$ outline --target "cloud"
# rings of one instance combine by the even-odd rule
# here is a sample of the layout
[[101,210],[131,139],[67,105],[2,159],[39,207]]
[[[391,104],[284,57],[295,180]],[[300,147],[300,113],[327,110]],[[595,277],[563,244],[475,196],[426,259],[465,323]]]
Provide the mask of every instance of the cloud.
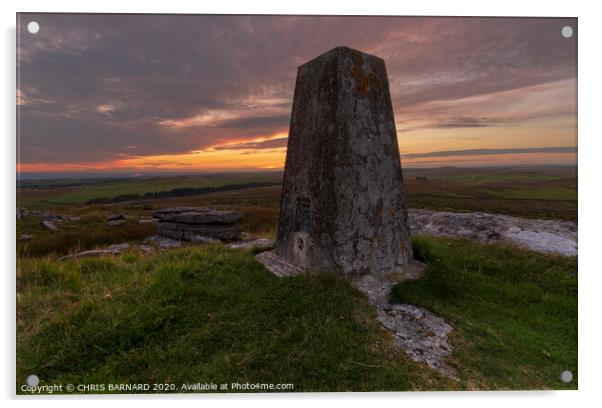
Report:
[[[565,40],[559,34],[561,26],[569,24],[576,28],[576,19],[294,16],[139,15],[112,14],[19,14],[18,91],[20,163],[60,163],[73,161],[102,162],[130,155],[184,154],[230,143],[249,143],[249,149],[269,148],[270,143],[255,143],[257,138],[287,131],[297,66],[333,47],[344,44],[385,58],[397,120],[412,129],[429,127],[441,129],[501,126],[517,123],[512,118],[527,116],[538,118],[564,111],[569,116],[576,105],[569,96],[576,88],[576,38]],[[31,36],[26,30],[27,22],[34,19],[40,23],[40,33]],[[540,96],[526,105],[521,103],[535,94]]]
[[439,123],[436,127],[445,129],[446,128],[463,128],[484,127],[493,126],[501,121],[499,119],[479,117],[481,118],[462,117],[458,117],[460,118],[455,118],[448,122],[444,123]]
[[261,116],[255,117],[243,117],[224,121],[218,124],[217,127],[228,128],[287,128],[290,120],[290,114],[286,114],[284,115]]
[[213,149],[218,150],[249,150],[274,149],[287,147],[288,137],[282,137],[278,138],[256,142],[247,142],[221,145],[213,147]]

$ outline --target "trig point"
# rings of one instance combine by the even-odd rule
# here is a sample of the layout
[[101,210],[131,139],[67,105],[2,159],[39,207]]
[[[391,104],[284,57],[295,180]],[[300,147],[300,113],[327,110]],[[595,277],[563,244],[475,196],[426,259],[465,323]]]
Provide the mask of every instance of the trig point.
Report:
[[385,64],[382,59],[345,47],[337,47],[300,66],[297,73],[282,193],[275,254],[267,254],[259,258],[272,271],[287,264],[300,270],[331,271],[352,276],[368,273],[379,275],[403,271],[413,257],[408,225],[401,166],[394,119]]

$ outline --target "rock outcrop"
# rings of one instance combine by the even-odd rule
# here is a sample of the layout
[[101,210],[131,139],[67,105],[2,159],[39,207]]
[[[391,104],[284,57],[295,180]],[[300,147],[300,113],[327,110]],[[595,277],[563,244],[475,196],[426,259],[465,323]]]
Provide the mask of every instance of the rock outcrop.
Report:
[[41,222],[41,224],[44,228],[49,230],[52,231],[57,231],[60,229],[50,221],[47,221],[45,220]]
[[[368,275],[364,275],[353,280],[354,286],[366,295],[370,303],[377,309],[378,319],[384,328],[393,334],[395,343],[405,351],[414,361],[423,362],[448,377],[457,380],[457,373],[447,362],[447,358],[452,354],[453,349],[449,342],[449,336],[453,330],[451,324],[441,317],[425,309],[409,304],[390,304],[389,299],[390,290],[399,281],[394,277],[390,278]],[[424,268],[414,261],[414,275],[409,279],[416,279],[422,275]]]
[[265,250],[271,248],[273,248],[275,244],[274,240],[265,238],[251,238],[245,240],[233,242],[225,246],[231,249],[241,249],[245,250],[248,249]]
[[237,238],[242,232],[241,228],[233,224],[242,219],[242,214],[236,211],[226,210],[219,210],[203,207],[178,207],[174,208],[167,208],[156,211],[154,215],[159,221],[155,223],[155,227],[158,234],[165,237],[177,240],[201,243],[212,242],[212,240],[229,240]]
[[529,219],[497,214],[490,214],[477,212],[459,213],[445,212],[420,209],[409,209],[409,221],[411,233],[447,237],[457,237],[468,238],[483,242],[493,242],[506,241],[531,250],[544,253],[555,253],[567,256],[577,256],[577,223],[568,221]]
[[141,218],[138,220],[138,224],[151,224],[156,222],[158,220],[154,218],[150,218],[144,217],[146,218]]

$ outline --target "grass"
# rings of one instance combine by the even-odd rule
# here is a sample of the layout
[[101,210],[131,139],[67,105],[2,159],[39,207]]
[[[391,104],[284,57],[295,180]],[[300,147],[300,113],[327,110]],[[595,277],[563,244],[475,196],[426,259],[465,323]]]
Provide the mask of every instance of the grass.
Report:
[[18,267],[17,364],[17,393],[27,375],[34,373],[40,377],[41,384],[62,383],[176,383],[179,391],[182,383],[211,382],[219,384],[237,382],[292,383],[295,391],[368,391],[454,388],[454,384],[428,368],[410,361],[406,355],[392,346],[391,340],[375,321],[375,314],[366,301],[346,280],[328,275],[277,279],[256,262],[250,252],[238,252],[217,247],[177,249],[150,257],[129,253],[121,256],[59,262],[49,259],[21,259]]
[[[140,241],[156,233],[155,226],[151,224],[138,224],[137,219],[141,216],[150,217],[153,213],[154,209],[132,209],[115,206],[91,206],[87,208],[83,206],[76,211],[60,211],[67,219],[57,225],[60,231],[50,231],[42,227],[40,218],[32,216],[17,220],[17,238],[23,234],[31,235],[33,239],[17,242],[17,253],[21,256],[39,257],[50,255],[63,255],[74,252],[97,248],[102,248],[108,245],[125,242]],[[243,218],[240,225],[243,230],[256,236],[274,238],[278,214],[278,209],[273,207],[256,205],[256,199],[249,202],[244,199],[239,201],[233,199],[234,205],[225,206],[242,212]],[[202,201],[197,197],[193,197],[186,200],[179,200],[174,199],[156,204],[156,208],[167,206],[193,205],[222,207],[225,199]],[[124,213],[131,217],[126,224],[117,226],[106,226],[106,216],[113,213]],[[82,219],[78,221],[68,221],[67,215],[81,215]]]
[[414,168],[404,169],[404,173],[412,177],[417,175],[426,177],[430,179],[435,179],[456,182],[462,184],[487,184],[497,182],[526,182],[557,181],[576,179],[577,175],[577,167],[575,162],[575,166],[511,166],[470,168],[454,167],[449,166],[445,167],[416,169]]
[[502,189],[498,191],[486,191],[488,193],[511,199],[549,200],[568,201],[577,201],[577,189],[560,187],[549,187],[547,188],[530,189],[526,188],[512,188]]
[[[82,204],[94,198],[113,198],[120,195],[131,194],[143,194],[149,192],[158,192],[167,191],[178,188],[189,188],[218,187],[233,184],[243,184],[253,182],[279,182],[281,178],[281,173],[235,173],[171,176],[163,176],[122,179],[117,181],[107,180],[101,183],[96,180],[81,181],[84,185],[70,186],[68,182],[62,181],[66,185],[51,189],[38,188],[30,189],[19,189],[19,195],[20,205],[30,208],[41,208],[49,206]],[[42,187],[47,186],[42,183]]]
[[437,175],[436,177],[456,182],[474,184],[482,184],[494,182],[502,182],[511,181],[515,182],[532,181],[554,181],[566,179],[569,174],[542,174],[541,172],[527,171],[524,172],[518,171],[516,172],[499,173],[468,175],[469,174],[458,175],[454,175],[447,177],[443,175]]
[[[17,253],[23,256],[63,255],[74,251],[91,249],[117,243],[142,240],[155,233],[154,225],[150,224],[137,224],[137,217],[150,217],[157,208],[184,206],[204,206],[233,209],[241,211],[243,218],[240,224],[243,230],[257,236],[273,237],[277,222],[280,187],[262,187],[257,188],[187,197],[156,199],[149,203],[140,205],[132,204],[96,205],[74,206],[46,210],[51,213],[64,216],[66,220],[57,225],[62,231],[53,232],[43,228],[39,217],[31,216],[17,220],[17,237],[23,234],[33,235],[31,240],[17,242]],[[115,227],[106,226],[107,215],[122,213],[131,217],[127,224]],[[69,216],[81,216],[81,221],[68,221]]]
[[97,225],[96,227],[78,227],[67,230],[53,231],[45,232],[43,235],[29,241],[20,242],[17,248],[20,255],[25,256],[42,256],[50,254],[57,255],[64,255],[70,252],[77,251],[81,251],[124,242],[139,241],[156,233],[153,225],[149,224],[139,224],[135,221],[131,221],[123,225],[115,226],[108,226],[104,224]]
[[[156,232],[153,224],[138,224],[137,217],[144,214],[144,209],[125,209],[121,207],[103,207],[89,208],[81,207],[64,211],[52,212],[64,216],[65,220],[55,225],[60,229],[56,231],[50,231],[41,226],[41,217],[31,216],[17,220],[17,237],[26,234],[33,236],[30,240],[17,242],[17,252],[19,256],[29,256],[36,257],[48,255],[64,255],[70,252],[91,249],[117,243],[142,240]],[[114,213],[126,213],[132,217],[125,224],[117,226],[107,226],[107,215]],[[69,216],[81,216],[80,221],[70,221]]]
[[[393,346],[391,338],[376,322],[375,314],[364,298],[344,279],[326,274],[277,279],[255,261],[251,252],[228,250],[219,246],[182,248],[146,257],[132,251],[119,256],[58,262],[51,258],[22,258],[18,264],[17,357],[17,388],[31,372],[41,377],[42,383],[163,383],[177,384],[202,382],[224,383],[239,382],[293,383],[296,391],[344,391],[478,389],[573,389],[577,387],[577,289],[576,258],[542,255],[499,244],[480,244],[469,241],[418,237],[413,240],[417,257],[428,262],[427,274],[421,280],[397,284],[392,293],[393,301],[413,303],[441,315],[453,324],[451,365],[457,369],[460,382],[442,378],[437,372],[410,360],[404,353]],[[560,371],[568,369],[576,376],[570,385],[559,382]]]
[[[577,261],[573,258],[538,254],[513,247],[460,240],[418,237],[413,240],[417,256],[429,264],[424,279],[395,286],[391,299],[422,306],[448,319],[455,327],[451,340],[454,350],[450,363],[456,367],[461,381],[456,383],[413,361],[393,346],[391,340],[375,321],[375,313],[346,280],[327,275],[277,279],[254,260],[251,252],[230,251],[220,247],[189,247],[145,257],[135,252],[93,259],[59,261],[55,258],[66,253],[126,241],[136,241],[154,233],[154,226],[137,224],[136,217],[151,215],[156,208],[187,205],[237,209],[243,213],[242,229],[257,235],[273,236],[277,223],[280,187],[266,187],[188,197],[156,199],[146,203],[86,206],[75,204],[48,207],[47,200],[64,193],[75,194],[73,203],[97,197],[94,192],[111,184],[60,187],[51,183],[38,189],[20,190],[20,206],[29,202],[54,214],[82,216],[79,222],[64,221],[56,233],[41,228],[40,218],[31,216],[17,221],[17,234],[32,234],[32,240],[17,242],[17,387],[32,372],[41,377],[41,384],[66,383],[171,382],[278,382],[295,384],[295,391],[348,391],[462,389],[553,389],[577,387]],[[568,170],[521,171],[447,168],[405,172],[408,207],[453,211],[480,211],[528,217],[577,220],[576,177]],[[132,217],[124,226],[106,227],[106,215],[119,212]],[[557,377],[566,368],[576,376],[571,384],[562,384]],[[112,189],[116,195],[133,190]],[[151,188],[165,188],[158,180]]]
[[539,219],[553,219],[577,222],[577,201],[511,199],[491,196],[487,197],[472,197],[468,198],[439,194],[441,195],[414,195],[408,194],[407,202],[408,208],[424,208],[438,211],[461,212],[480,212],[509,215],[517,217]]
[[[422,279],[397,285],[392,292],[393,301],[421,306],[447,319],[454,326],[453,345],[455,350],[451,362],[461,375],[463,386],[484,389],[577,389],[577,258],[539,254],[500,244],[481,244],[473,241],[416,237],[414,241],[415,251],[428,265],[427,273]],[[573,383],[565,384],[558,380],[563,370],[570,370],[575,376]]]
[[[544,218],[577,221],[577,180],[576,167],[549,167],[459,168],[449,167],[430,169],[404,169],[405,190],[410,207],[452,211],[482,211],[534,218]],[[50,208],[57,209],[78,207],[83,203],[94,198],[110,198],[118,195],[165,191],[180,187],[203,187],[266,181],[280,181],[282,176],[279,172],[255,173],[213,174],[135,178],[115,180],[78,180],[79,185],[74,180],[27,181],[24,185],[31,187],[18,189],[18,206],[31,209]],[[232,204],[235,200],[240,203],[245,199],[245,205],[278,209],[280,188],[258,188],[235,192],[226,192],[182,198],[156,200],[162,203],[189,203],[196,206],[199,202]]]

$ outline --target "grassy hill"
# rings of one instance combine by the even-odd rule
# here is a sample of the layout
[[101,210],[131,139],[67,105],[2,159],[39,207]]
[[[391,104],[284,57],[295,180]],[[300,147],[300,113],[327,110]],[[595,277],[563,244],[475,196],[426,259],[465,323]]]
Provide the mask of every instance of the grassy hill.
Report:
[[220,246],[190,247],[147,256],[132,252],[117,256],[94,259],[58,261],[52,257],[19,259],[17,282],[17,393],[25,377],[35,372],[43,383],[170,383],[180,392],[183,383],[209,382],[294,383],[294,391],[359,391],[396,390],[577,388],[577,378],[571,384],[560,383],[558,375],[567,368],[577,375],[577,288],[576,259],[537,254],[501,245],[485,245],[467,241],[414,238],[417,256],[429,264],[424,280],[400,284],[393,290],[393,299],[423,306],[448,319],[456,328],[451,339],[454,351],[451,363],[460,375],[459,383],[442,377],[436,371],[414,362],[392,344],[391,338],[379,325],[366,299],[344,279],[326,275],[277,279],[256,262],[251,252],[226,249]]

